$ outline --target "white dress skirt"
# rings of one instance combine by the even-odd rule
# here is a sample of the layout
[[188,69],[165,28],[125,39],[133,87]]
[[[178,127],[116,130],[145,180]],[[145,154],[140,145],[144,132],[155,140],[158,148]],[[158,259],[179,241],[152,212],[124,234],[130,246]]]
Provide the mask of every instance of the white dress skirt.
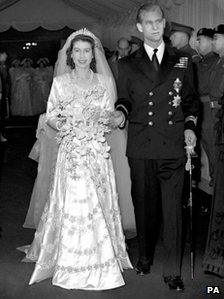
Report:
[[115,288],[124,285],[122,273],[123,269],[132,267],[126,250],[125,239],[123,233],[114,172],[108,146],[104,136],[106,129],[105,121],[106,121],[105,113],[112,111],[112,104],[106,88],[108,78],[97,75],[99,83],[93,87],[86,90],[79,87],[75,84],[72,74],[65,74],[54,79],[48,103],[47,118],[53,118],[59,115],[66,115],[67,120],[59,135],[60,144],[56,161],[54,177],[50,192],[31,246],[19,248],[27,253],[24,261],[32,261],[36,262],[29,284],[43,280],[47,278],[52,278],[52,284],[68,289],[102,290]]
[[[23,227],[28,228],[36,229],[39,223],[44,207],[49,196],[49,190],[52,179],[57,157],[58,147],[56,140],[56,132],[47,125],[45,120],[46,116],[45,114],[40,116],[37,132],[37,140],[32,149],[29,157],[35,160],[37,160],[36,156],[38,151],[39,162],[38,160],[38,172],[33,189],[30,202],[29,207]],[[114,169],[116,182],[116,186],[118,194],[119,208],[120,206],[122,225],[126,239],[130,239],[136,236],[136,229],[134,211],[131,195],[131,187],[130,170],[126,154],[127,133],[126,129],[122,130],[119,129],[113,130],[108,134],[106,136],[107,141],[111,149],[110,151]]]

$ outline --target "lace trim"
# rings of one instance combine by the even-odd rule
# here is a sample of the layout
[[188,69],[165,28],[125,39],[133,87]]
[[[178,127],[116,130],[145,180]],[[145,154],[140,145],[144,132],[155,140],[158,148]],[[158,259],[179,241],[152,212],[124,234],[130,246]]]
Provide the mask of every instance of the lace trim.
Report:
[[97,245],[91,248],[87,248],[83,250],[79,250],[77,249],[78,250],[67,249],[68,253],[75,255],[82,256],[87,256],[95,254],[104,244],[106,240],[107,241],[109,239],[109,235],[106,235],[102,238],[104,239],[100,241],[96,244]]
[[63,213],[63,219],[69,220],[71,223],[78,222],[76,223],[82,224],[88,221],[90,221],[94,219],[92,218],[96,215],[101,214],[101,210],[99,209],[99,205],[97,205],[93,210],[93,212],[91,213],[89,213],[85,216],[74,216],[69,213]]
[[116,262],[117,264],[117,260],[116,258],[112,258],[103,263],[102,263],[91,265],[84,267],[74,267],[68,266],[68,267],[57,265],[56,264],[55,270],[57,271],[61,271],[71,273],[76,273],[88,271],[95,270],[103,269],[107,267],[113,266]]
[[[72,214],[68,213],[64,213],[57,207],[55,207],[54,212],[50,213],[47,213],[48,209],[48,207],[46,204],[45,207],[44,212],[41,217],[41,221],[43,222],[47,222],[52,225],[52,219],[56,219],[58,223],[58,219],[62,217],[63,219],[67,220],[72,223],[77,223],[83,225],[86,223],[88,223],[94,219],[97,215],[101,216],[102,214],[102,210],[99,204],[93,209],[92,213],[88,213],[86,216],[73,216]],[[117,216],[119,219],[120,215],[120,210],[118,209],[110,209],[106,211],[105,210],[108,219],[108,217],[112,219],[116,222]]]

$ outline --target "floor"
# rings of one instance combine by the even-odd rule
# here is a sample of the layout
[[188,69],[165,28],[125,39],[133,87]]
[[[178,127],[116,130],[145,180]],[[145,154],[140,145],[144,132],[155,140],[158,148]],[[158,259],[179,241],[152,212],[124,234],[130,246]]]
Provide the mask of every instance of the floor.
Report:
[[[18,127],[10,125],[6,132],[8,142],[1,147],[1,160],[0,201],[1,213],[0,224],[2,228],[2,236],[0,240],[0,299],[23,299],[74,298],[79,299],[83,298],[88,299],[129,299],[136,298],[140,299],[149,298],[153,299],[168,298],[187,298],[191,299],[210,298],[224,298],[224,281],[217,277],[212,275],[204,274],[201,267],[206,241],[206,237],[209,219],[209,213],[202,209],[202,205],[209,209],[210,197],[204,193],[197,190],[193,193],[194,211],[194,238],[195,242],[194,259],[194,279],[191,279],[189,230],[188,229],[188,211],[184,209],[185,239],[182,270],[182,274],[185,285],[185,289],[184,293],[178,293],[169,290],[162,280],[162,244],[160,239],[156,249],[154,262],[150,274],[143,277],[137,276],[134,270],[130,270],[124,271],[125,286],[117,289],[105,291],[94,291],[66,290],[52,285],[50,279],[40,282],[29,287],[28,282],[34,267],[32,263],[20,263],[23,257],[22,253],[16,250],[16,247],[30,243],[33,237],[34,231],[30,229],[26,229],[22,228],[29,202],[36,173],[36,163],[28,158],[29,152],[35,140],[35,129],[34,125],[27,127],[26,125]],[[134,238],[128,242],[131,261],[135,264],[137,257],[137,244]],[[206,286],[217,286],[220,294],[206,294]]]

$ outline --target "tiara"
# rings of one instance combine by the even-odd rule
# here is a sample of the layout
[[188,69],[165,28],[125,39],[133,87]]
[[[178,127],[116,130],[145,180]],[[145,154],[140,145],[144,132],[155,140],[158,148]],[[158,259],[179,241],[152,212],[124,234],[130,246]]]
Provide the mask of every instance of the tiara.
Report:
[[74,36],[82,34],[82,35],[86,35],[92,37],[94,40],[96,37],[96,36],[86,28],[83,28],[79,30],[74,32]]

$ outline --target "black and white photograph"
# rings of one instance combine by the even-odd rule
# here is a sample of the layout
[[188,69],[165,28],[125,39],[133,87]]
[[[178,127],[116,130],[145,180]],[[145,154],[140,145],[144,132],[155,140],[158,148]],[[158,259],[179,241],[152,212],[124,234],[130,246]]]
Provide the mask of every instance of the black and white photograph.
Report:
[[0,299],[172,299],[180,298],[189,299],[224,298],[224,0],[0,0]]

